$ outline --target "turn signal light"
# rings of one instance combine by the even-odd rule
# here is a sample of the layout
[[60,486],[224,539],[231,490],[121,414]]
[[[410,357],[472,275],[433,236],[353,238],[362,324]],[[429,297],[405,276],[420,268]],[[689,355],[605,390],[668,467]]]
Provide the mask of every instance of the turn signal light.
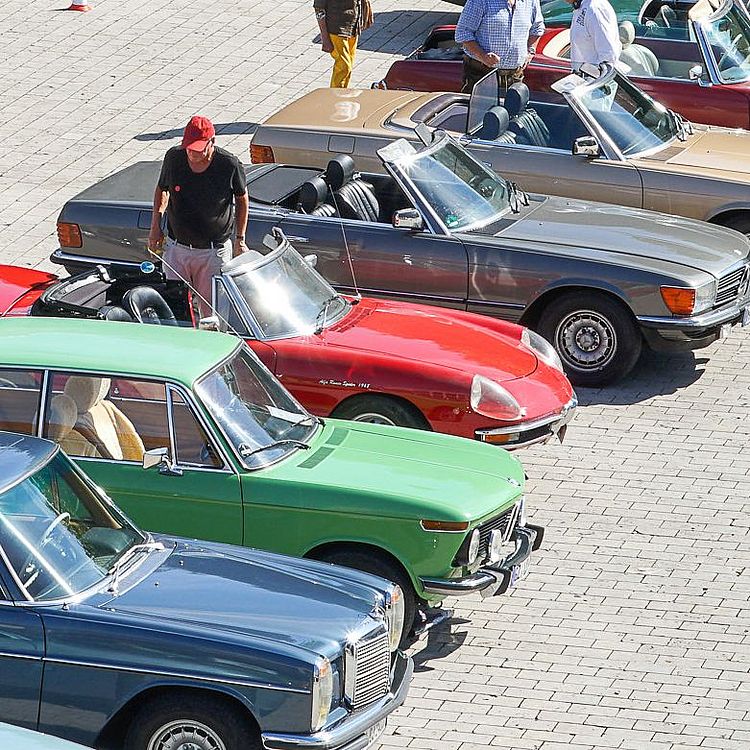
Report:
[[696,290],[693,288],[683,288],[662,286],[660,289],[663,300],[668,309],[675,315],[691,315],[695,307],[696,295]]
[[61,247],[82,248],[82,239],[80,229],[78,225],[73,223],[57,222],[57,230],[58,240]]
[[250,146],[250,157],[251,163],[257,164],[268,163],[274,163],[275,161],[273,151],[271,147],[252,144]]
[[458,532],[467,530],[469,526],[469,522],[456,522],[440,521],[422,520],[421,525],[424,530],[432,531],[453,532]]

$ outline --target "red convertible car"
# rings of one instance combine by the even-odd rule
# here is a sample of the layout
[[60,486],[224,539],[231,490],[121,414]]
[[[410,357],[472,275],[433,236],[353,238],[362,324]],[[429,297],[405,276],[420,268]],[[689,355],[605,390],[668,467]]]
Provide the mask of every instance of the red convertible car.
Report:
[[[215,327],[237,333],[308,410],[319,415],[434,430],[513,448],[544,442],[556,434],[561,438],[578,402],[554,349],[539,335],[516,324],[456,310],[340,295],[311,267],[312,258],[303,259],[277,229],[265,242],[270,252],[264,255],[251,251],[230,261],[214,280]],[[96,318],[177,325],[192,323],[186,289],[180,282],[165,282],[149,262],[140,273],[99,266],[86,273],[63,279],[44,272],[0,265],[0,314],[6,316],[37,315]]]
[[[624,21],[619,25],[623,49],[620,61],[628,67],[627,73],[639,87],[661,103],[695,122],[727,127],[750,128],[750,16],[740,0],[701,0],[694,4],[669,6],[656,1],[644,4],[637,22]],[[454,41],[454,26],[439,26],[433,28],[422,46],[405,59],[393,63],[385,78],[372,87],[426,91],[460,91],[462,78],[462,50]],[[525,81],[533,91],[545,91],[569,69],[570,30],[566,27],[546,30],[537,47],[537,53],[526,70]]]

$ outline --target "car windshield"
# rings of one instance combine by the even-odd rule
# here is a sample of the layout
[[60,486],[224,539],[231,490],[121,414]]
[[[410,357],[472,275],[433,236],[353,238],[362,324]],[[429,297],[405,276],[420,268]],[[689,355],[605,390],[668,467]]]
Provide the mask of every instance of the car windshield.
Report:
[[470,154],[444,133],[437,133],[434,144],[420,151],[404,140],[397,141],[380,151],[386,160],[393,159],[394,169],[400,172],[413,184],[437,217],[451,231],[468,231],[479,228],[497,220],[510,206],[510,190],[507,182],[475,159]]
[[242,345],[231,358],[203,377],[196,385],[195,390],[248,468],[260,468],[296,449],[308,447],[306,443],[316,428],[318,420],[306,411],[246,347]]
[[145,536],[127,521],[114,507],[99,497],[62,453],[57,452],[47,464],[19,483],[0,493],[0,546],[15,577],[32,600],[40,601],[67,598],[95,585],[104,579],[114,563],[134,545],[144,542]]
[[674,140],[681,128],[672,113],[618,73],[612,79],[605,79],[597,85],[577,87],[571,95],[578,101],[588,114],[611,139],[622,154],[631,157],[662,148]]
[[335,322],[345,314],[349,305],[300,255],[291,244],[285,241],[279,249],[259,259],[246,254],[232,261],[232,270],[225,274],[233,282],[257,324],[264,339],[273,339],[301,335],[308,335]]
[[716,64],[720,79],[726,83],[744,82],[750,80],[750,16],[744,8],[736,4],[723,5],[725,12],[717,16],[712,16],[700,22],[700,27]]

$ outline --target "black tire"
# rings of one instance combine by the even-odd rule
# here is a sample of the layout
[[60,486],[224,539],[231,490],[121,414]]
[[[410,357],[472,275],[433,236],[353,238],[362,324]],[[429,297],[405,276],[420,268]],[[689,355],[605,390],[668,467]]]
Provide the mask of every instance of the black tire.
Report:
[[[139,709],[128,727],[123,750],[174,750],[188,739],[201,750],[260,750],[261,742],[256,725],[238,709],[218,698],[209,695],[203,696],[186,693],[177,693],[157,697],[148,701]],[[189,733],[192,726],[196,734],[178,739],[176,734],[181,726]],[[163,742],[158,742],[161,733]]]
[[349,400],[340,405],[330,415],[335,418],[374,423],[399,426],[425,430],[430,429],[426,420],[416,408],[388,396],[374,394],[356,397]]
[[604,386],[626,376],[631,370],[640,356],[642,345],[642,336],[631,313],[624,305],[606,295],[593,292],[567,293],[554,300],[542,311],[539,321],[538,332],[553,344],[561,359],[567,375],[574,385],[594,387]]
[[316,559],[379,576],[399,585],[403,592],[404,598],[404,627],[400,643],[402,647],[408,644],[409,636],[413,626],[416,613],[416,594],[408,576],[394,564],[374,553],[368,554],[367,552],[354,549],[340,549],[322,553]]
[[725,227],[733,229],[746,235],[750,236],[750,216],[746,215],[741,215],[729,219],[724,222],[719,222]]

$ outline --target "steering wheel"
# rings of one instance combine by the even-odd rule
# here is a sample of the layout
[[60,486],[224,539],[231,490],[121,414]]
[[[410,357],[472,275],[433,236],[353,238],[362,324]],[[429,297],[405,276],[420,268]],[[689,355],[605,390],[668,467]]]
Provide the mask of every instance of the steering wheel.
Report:
[[743,39],[742,35],[738,34],[732,41],[732,49],[726,51],[721,57],[718,62],[718,67],[720,71],[722,71],[735,66],[735,61],[731,58],[734,51],[739,49],[739,44]]
[[6,378],[0,378],[0,388],[11,388],[15,389],[18,388],[18,385],[12,381]]
[[62,521],[70,519],[70,514],[67,512],[62,512],[51,522],[38,541],[38,547],[40,548],[44,546],[49,539],[51,533]]

